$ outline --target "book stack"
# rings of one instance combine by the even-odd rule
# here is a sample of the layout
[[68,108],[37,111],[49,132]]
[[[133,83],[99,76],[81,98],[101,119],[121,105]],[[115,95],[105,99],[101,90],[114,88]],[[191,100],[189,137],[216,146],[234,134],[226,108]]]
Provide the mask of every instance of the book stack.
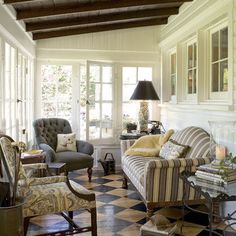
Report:
[[202,165],[198,167],[197,166],[197,170],[195,174],[197,182],[203,186],[207,187],[211,187],[215,189],[220,191],[224,189],[221,187],[227,186],[228,184],[236,182],[236,166],[232,164],[230,165],[216,165],[211,163],[209,164]]
[[43,153],[43,150],[38,149],[34,149],[32,150],[26,151],[22,153],[21,157],[24,158],[35,156],[37,156]]

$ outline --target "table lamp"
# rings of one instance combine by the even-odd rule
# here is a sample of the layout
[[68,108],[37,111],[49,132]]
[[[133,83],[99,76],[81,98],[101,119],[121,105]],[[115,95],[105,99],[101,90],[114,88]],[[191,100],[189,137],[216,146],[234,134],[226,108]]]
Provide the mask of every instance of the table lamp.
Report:
[[148,120],[149,116],[148,103],[147,101],[150,100],[160,100],[155,90],[151,81],[147,81],[143,80],[145,81],[139,81],[130,99],[131,100],[141,100],[140,102],[139,119],[140,131],[145,131],[145,133],[148,129]]

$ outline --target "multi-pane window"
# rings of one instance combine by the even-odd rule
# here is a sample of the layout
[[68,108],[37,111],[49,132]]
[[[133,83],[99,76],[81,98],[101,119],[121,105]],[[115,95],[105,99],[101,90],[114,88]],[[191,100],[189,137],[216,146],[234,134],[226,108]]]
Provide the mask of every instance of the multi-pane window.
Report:
[[228,91],[228,27],[225,27],[211,34],[211,52],[212,50],[211,57],[211,88],[212,92],[223,92]]
[[64,118],[71,121],[72,113],[72,65],[41,65],[42,91],[42,115],[45,117],[57,117]]
[[111,65],[107,65],[98,63],[99,64],[90,64],[89,66],[88,95],[89,118],[89,140],[100,139],[113,138],[113,70]]
[[122,115],[123,127],[126,123],[130,122],[134,122],[138,120],[139,103],[135,102],[130,102],[130,98],[132,95],[136,86],[138,81],[142,80],[146,80],[151,81],[152,79],[152,67],[123,67],[122,70],[122,104],[123,102],[122,109]]
[[170,56],[170,62],[171,66],[170,66],[171,68],[170,73],[171,71],[170,75],[171,85],[171,95],[176,95],[176,82],[177,76],[176,61],[176,53],[172,53]]
[[9,44],[5,42],[4,49],[4,87],[4,116],[3,121],[4,119],[5,132],[11,136],[16,139],[17,137],[17,119],[16,117],[18,113],[16,110],[17,106],[16,85],[16,49]]
[[23,54],[16,48],[10,45],[9,43],[2,41],[1,52],[3,56],[3,62],[2,60],[3,67],[0,67],[3,72],[2,77],[0,77],[1,90],[1,97],[0,101],[1,109],[2,113],[0,117],[0,130],[14,138],[12,139],[23,141],[27,143],[32,140],[32,131],[33,109],[33,63],[31,59]]
[[196,41],[195,43],[189,44],[187,48],[188,48],[188,58],[187,63],[188,73],[187,77],[188,79],[187,88],[188,94],[195,94],[197,91],[196,85],[197,69],[197,46]]

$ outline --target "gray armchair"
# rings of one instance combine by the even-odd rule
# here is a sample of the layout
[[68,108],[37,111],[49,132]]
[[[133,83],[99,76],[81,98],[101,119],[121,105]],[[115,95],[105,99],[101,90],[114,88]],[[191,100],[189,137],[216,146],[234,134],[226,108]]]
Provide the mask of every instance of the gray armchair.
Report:
[[55,162],[66,163],[67,171],[70,171],[87,168],[88,176],[90,183],[91,181],[93,163],[93,159],[92,155],[94,151],[93,145],[85,141],[76,140],[77,152],[70,151],[56,152],[57,142],[57,134],[65,134],[72,133],[72,130],[70,124],[67,120],[58,118],[43,118],[34,120],[33,125],[35,133],[36,141],[40,149],[44,150],[46,154],[46,163]]

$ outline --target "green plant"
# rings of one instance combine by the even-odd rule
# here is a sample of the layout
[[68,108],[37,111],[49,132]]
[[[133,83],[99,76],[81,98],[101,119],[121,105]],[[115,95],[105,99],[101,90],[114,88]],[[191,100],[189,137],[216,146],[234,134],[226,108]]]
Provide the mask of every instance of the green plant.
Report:
[[137,124],[135,123],[129,122],[126,124],[126,128],[128,132],[131,132],[131,130],[136,130],[137,128]]
[[228,171],[226,171],[230,169],[233,168],[233,164],[236,164],[236,156],[232,156],[234,155],[231,153],[230,153],[226,155],[225,159],[220,162],[219,165],[219,173],[225,180],[228,176]]

